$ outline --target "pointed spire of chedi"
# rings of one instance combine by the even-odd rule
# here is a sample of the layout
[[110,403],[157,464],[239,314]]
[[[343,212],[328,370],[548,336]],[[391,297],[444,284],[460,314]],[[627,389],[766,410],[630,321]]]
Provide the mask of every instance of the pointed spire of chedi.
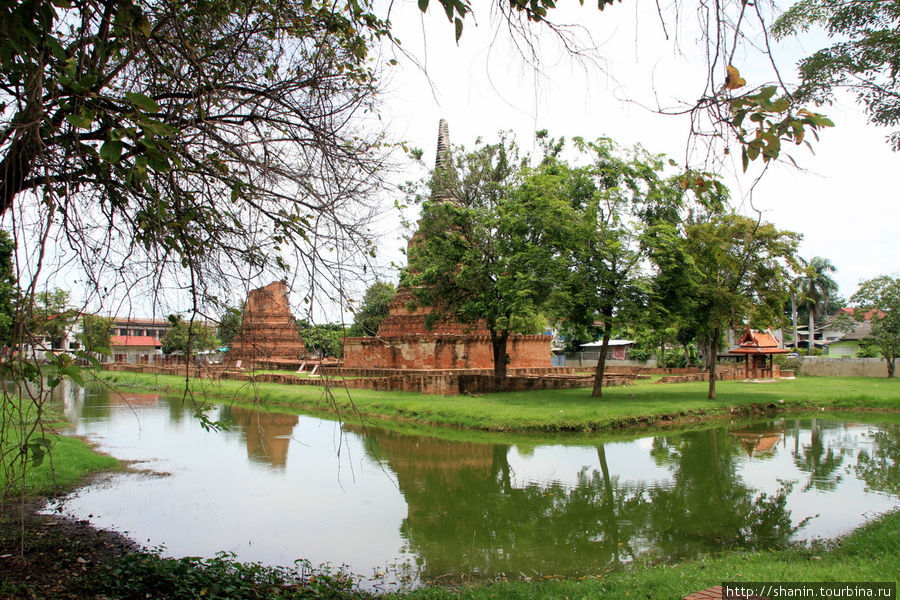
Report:
[[453,169],[448,122],[444,119],[440,119],[439,124],[435,163],[432,180],[432,192],[431,199],[433,200],[454,202],[453,194],[447,191],[452,185],[455,173]]
[[451,166],[449,129],[446,119],[440,119],[439,123],[435,165],[435,172],[440,171]]

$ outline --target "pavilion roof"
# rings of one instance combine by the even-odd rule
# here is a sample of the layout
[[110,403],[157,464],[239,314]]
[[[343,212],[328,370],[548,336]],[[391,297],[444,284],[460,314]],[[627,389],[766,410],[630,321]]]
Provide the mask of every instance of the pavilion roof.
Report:
[[748,327],[742,338],[740,339],[736,348],[729,350],[729,354],[779,354],[788,353],[789,351],[780,347],[777,341],[770,331],[756,331],[752,330]]

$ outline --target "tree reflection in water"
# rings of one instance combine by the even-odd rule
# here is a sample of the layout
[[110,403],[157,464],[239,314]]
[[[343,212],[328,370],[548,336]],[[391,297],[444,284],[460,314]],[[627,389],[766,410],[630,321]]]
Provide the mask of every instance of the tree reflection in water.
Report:
[[409,509],[401,531],[425,578],[458,573],[472,573],[484,576],[595,573],[618,567],[637,558],[672,560],[737,546],[753,548],[785,545],[793,531],[789,512],[785,509],[785,489],[772,496],[757,492],[740,481],[735,458],[744,450],[737,439],[720,429],[655,438],[651,454],[665,454],[665,464],[672,474],[671,481],[649,489],[643,482],[625,482],[612,474],[603,443],[596,446],[597,464],[582,467],[574,484],[525,482],[514,485],[509,462],[510,445],[446,441],[375,430],[365,431],[367,452],[394,472]]

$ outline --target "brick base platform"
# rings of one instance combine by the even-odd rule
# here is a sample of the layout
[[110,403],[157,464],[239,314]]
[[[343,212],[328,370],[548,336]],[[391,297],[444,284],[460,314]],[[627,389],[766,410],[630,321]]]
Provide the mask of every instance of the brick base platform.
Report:
[[[278,373],[253,373],[214,365],[168,366],[140,365],[113,363],[103,365],[103,370],[162,374],[198,377],[214,380],[223,379],[292,385],[330,385],[353,389],[366,389],[384,391],[405,391],[440,395],[479,394],[495,392],[590,387],[593,381],[593,375],[575,373],[572,369],[547,367],[543,368],[510,369],[508,378],[501,380],[494,378],[491,370],[470,369],[418,370],[389,369],[367,370],[324,367],[314,379],[304,374]],[[628,385],[635,377],[613,376],[605,378],[605,385]]]
[[[685,596],[683,600],[726,600],[721,586],[713,586],[686,596]],[[770,599],[758,596],[753,596],[743,597],[742,595],[741,600],[770,600]],[[730,596],[728,600],[736,600]]]

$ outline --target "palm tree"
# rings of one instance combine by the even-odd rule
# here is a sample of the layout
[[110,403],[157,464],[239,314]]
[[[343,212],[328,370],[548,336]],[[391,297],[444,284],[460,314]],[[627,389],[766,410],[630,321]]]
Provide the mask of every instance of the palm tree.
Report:
[[[837,292],[838,285],[829,274],[836,272],[836,268],[829,259],[817,256],[807,261],[800,259],[803,266],[803,273],[794,280],[794,288],[800,292],[800,301],[805,304],[808,310],[808,353],[812,353],[814,345],[815,316],[817,311],[821,310],[825,305],[829,297]],[[795,323],[796,327],[796,317],[794,317]]]

